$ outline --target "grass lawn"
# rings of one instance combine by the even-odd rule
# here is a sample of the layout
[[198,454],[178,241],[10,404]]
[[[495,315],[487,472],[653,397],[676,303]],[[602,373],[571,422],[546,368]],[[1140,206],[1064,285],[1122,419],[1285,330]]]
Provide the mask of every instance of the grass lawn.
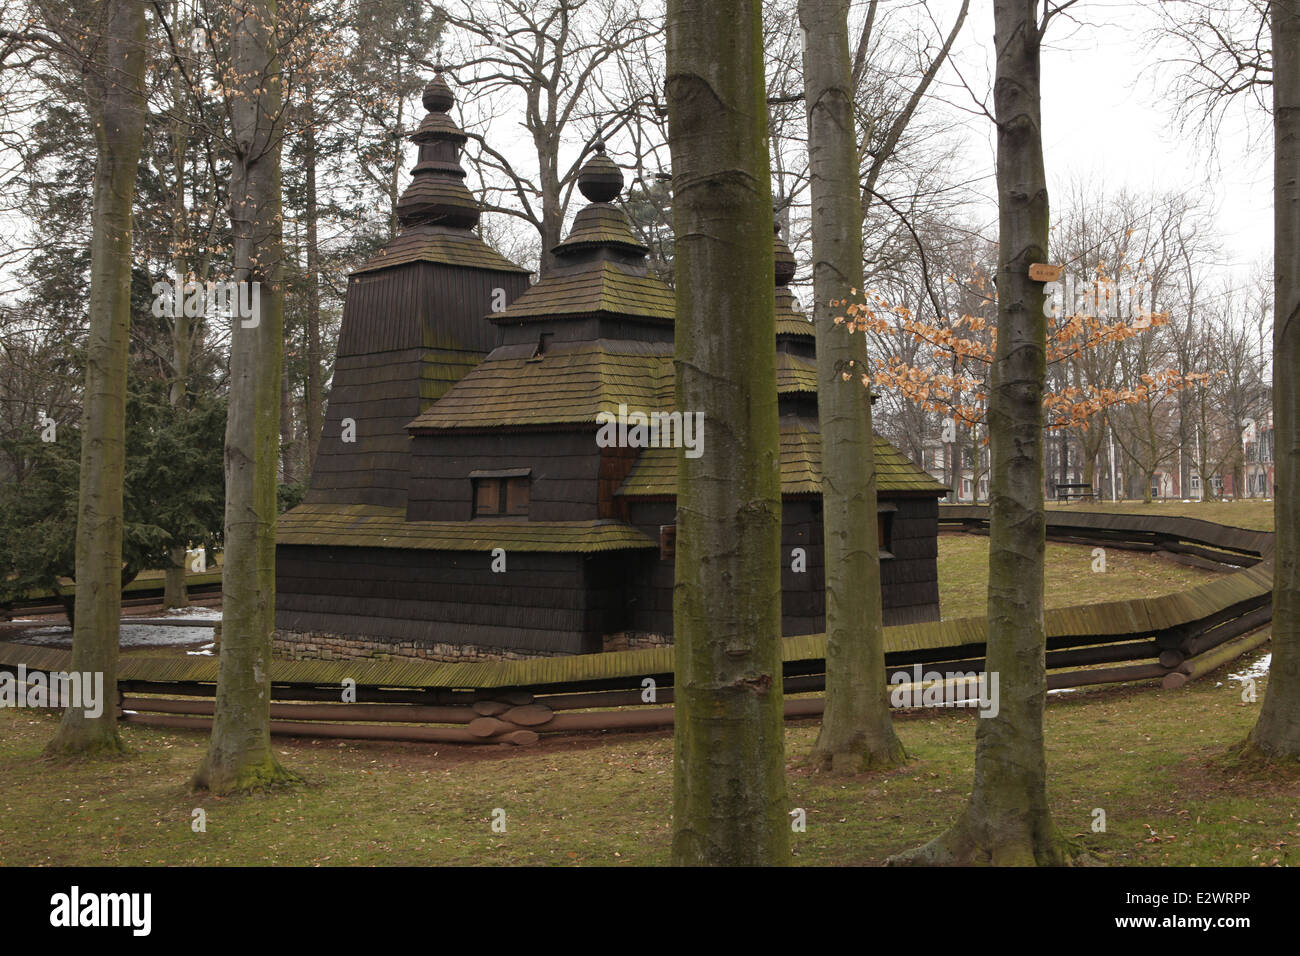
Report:
[[[1184,590],[1222,577],[1224,573],[1194,568],[1144,552],[1106,548],[1104,572],[1093,572],[1092,546],[1047,542],[1046,547],[1045,604],[1050,608],[1135,598],[1147,598]],[[987,601],[988,567],[988,537],[951,532],[940,536],[938,551],[938,576],[940,584],[940,609],[944,620],[984,614]]]
[[[131,757],[88,764],[54,764],[39,755],[56,728],[55,718],[6,708],[0,711],[0,865],[379,864],[667,864],[669,857],[672,775],[671,734],[610,735],[545,743],[527,750],[276,739],[282,762],[309,781],[294,791],[225,799],[189,793],[186,783],[207,745],[202,732],[124,726]],[[1234,775],[1215,764],[1216,756],[1250,730],[1259,705],[1242,703],[1239,685],[1219,673],[1178,691],[1123,686],[1051,695],[1046,717],[1052,807],[1061,830],[1111,865],[1256,865],[1300,863],[1300,775],[1268,780]],[[790,723],[786,734],[790,806],[807,810],[807,832],[794,835],[795,863],[868,865],[935,835],[960,812],[971,783],[975,714],[967,711],[913,712],[898,716],[898,731],[915,760],[901,771],[883,775],[825,779],[797,765],[816,739],[816,721]],[[507,833],[491,832],[493,809],[506,810]],[[190,829],[193,809],[206,810],[207,832]],[[1095,807],[1106,812],[1106,833],[1091,831]]]
[[[50,715],[0,708],[0,865],[441,864],[655,865],[669,862],[672,791],[672,734],[594,735],[542,743],[534,748],[468,747],[275,738],[281,761],[307,780],[295,790],[227,799],[189,793],[187,782],[207,747],[205,732],[125,726],[122,734],[133,752],[128,758],[84,764],[50,762],[40,756],[58,721]],[[1052,809],[1062,831],[1109,865],[1286,865],[1300,862],[1300,768],[1266,777],[1225,768],[1219,756],[1248,732],[1259,712],[1227,675],[1245,670],[1258,653],[1177,691],[1150,684],[1089,688],[1050,696],[1045,719]],[[793,837],[796,864],[873,864],[936,835],[960,813],[971,786],[976,713],[956,710],[900,712],[896,726],[914,761],[890,774],[834,778],[813,774],[799,764],[816,739],[816,720],[786,723],[789,806],[806,809],[808,830]],[[1139,553],[1108,549],[1106,573],[1092,573],[1090,547],[1048,544],[1048,606],[1160,594],[1217,576]],[[944,617],[980,613],[985,601],[987,537],[945,534],[939,542]],[[1243,526],[1271,527],[1271,504],[1153,505]],[[507,833],[492,832],[495,808],[506,812]],[[194,809],[206,811],[206,832],[192,832]],[[1105,810],[1106,832],[1092,831],[1095,809]]]
[[1106,511],[1159,514],[1198,518],[1226,525],[1256,530],[1274,530],[1274,505],[1272,500],[1254,499],[1244,499],[1239,501],[1226,501],[1186,502],[1175,500],[1145,504],[1140,501],[1104,502],[1096,504],[1076,503],[1062,505],[1049,501],[1046,506],[1050,510],[1090,512]]

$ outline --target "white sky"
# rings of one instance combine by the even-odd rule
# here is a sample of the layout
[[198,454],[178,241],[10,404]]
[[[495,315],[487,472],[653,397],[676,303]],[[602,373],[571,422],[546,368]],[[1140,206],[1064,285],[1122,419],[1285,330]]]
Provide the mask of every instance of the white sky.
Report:
[[[1158,64],[1173,51],[1152,46],[1147,30],[1158,21],[1150,4],[1125,0],[1083,0],[1070,9],[1076,23],[1058,17],[1049,29],[1042,58],[1044,152],[1050,192],[1061,195],[1063,184],[1075,178],[1136,191],[1178,191],[1204,194],[1213,205],[1224,266],[1214,270],[1235,283],[1243,281],[1253,263],[1272,255],[1272,143],[1268,117],[1244,102],[1230,109],[1216,142],[1218,156],[1212,156],[1206,142],[1176,130],[1167,84],[1171,69]],[[987,90],[993,63],[992,16],[990,0],[975,0],[954,53],[966,80],[979,90]],[[986,164],[989,178],[983,191],[992,196],[993,130],[988,120],[969,121],[970,161]],[[927,0],[940,24],[952,24],[959,6],[958,0]],[[949,85],[942,95],[965,108],[973,105],[970,95]]]

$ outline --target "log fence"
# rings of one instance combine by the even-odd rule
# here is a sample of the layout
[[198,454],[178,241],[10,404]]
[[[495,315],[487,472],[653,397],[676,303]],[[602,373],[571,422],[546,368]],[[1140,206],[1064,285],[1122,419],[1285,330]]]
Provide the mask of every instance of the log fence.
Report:
[[[271,733],[299,737],[527,746],[546,736],[619,731],[653,731],[673,726],[672,647],[521,661],[450,663],[395,661],[274,661],[272,671]],[[1046,615],[1048,688],[1059,689],[1120,682],[1159,681],[1165,689],[1180,688],[1263,644],[1271,617],[1272,535],[1189,518],[1047,511],[1048,539],[1153,552],[1233,573],[1178,594],[1049,610]],[[130,656],[120,660],[119,706],[123,721],[151,727],[210,729],[217,668],[215,658],[153,658]],[[914,679],[920,667],[922,684],[976,674],[984,669],[984,619],[964,619],[886,628],[886,666],[890,686],[921,690]],[[792,719],[820,716],[825,700],[801,695],[824,692],[825,635],[806,635],[784,639],[785,714]],[[70,668],[70,652],[0,642],[0,670],[57,671]],[[944,506],[939,519],[942,530],[986,535],[989,514],[984,506]],[[344,682],[350,680],[354,702],[342,702]]]

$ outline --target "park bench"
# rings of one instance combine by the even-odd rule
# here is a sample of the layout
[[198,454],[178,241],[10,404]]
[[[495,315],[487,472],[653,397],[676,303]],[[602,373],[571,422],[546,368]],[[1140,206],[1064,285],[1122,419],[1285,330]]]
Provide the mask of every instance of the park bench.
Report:
[[1084,499],[1096,499],[1097,495],[1092,485],[1087,483],[1055,483],[1058,500],[1067,501],[1071,498]]

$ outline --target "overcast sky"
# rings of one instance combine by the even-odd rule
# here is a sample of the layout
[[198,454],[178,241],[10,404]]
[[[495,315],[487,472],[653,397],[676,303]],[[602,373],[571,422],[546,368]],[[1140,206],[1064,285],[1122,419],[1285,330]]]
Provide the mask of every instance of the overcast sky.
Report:
[[[1158,21],[1149,4],[1120,0],[1083,0],[1071,9],[1076,21],[1054,20],[1042,56],[1044,149],[1049,185],[1060,195],[1061,185],[1073,177],[1139,191],[1176,189],[1192,195],[1206,193],[1215,206],[1216,231],[1223,247],[1224,270],[1234,283],[1243,281],[1253,263],[1272,254],[1272,149],[1268,117],[1244,102],[1231,109],[1216,141],[1218,154],[1213,160],[1206,144],[1176,130],[1167,85],[1172,69],[1159,63],[1173,51],[1152,45],[1147,31]],[[986,83],[993,64],[992,17],[990,0],[974,0],[955,56],[968,81]],[[971,159],[992,164],[993,132],[988,122],[970,125]],[[927,0],[941,23],[952,23],[959,5],[958,0]],[[962,101],[950,85],[943,95],[957,104]]]

